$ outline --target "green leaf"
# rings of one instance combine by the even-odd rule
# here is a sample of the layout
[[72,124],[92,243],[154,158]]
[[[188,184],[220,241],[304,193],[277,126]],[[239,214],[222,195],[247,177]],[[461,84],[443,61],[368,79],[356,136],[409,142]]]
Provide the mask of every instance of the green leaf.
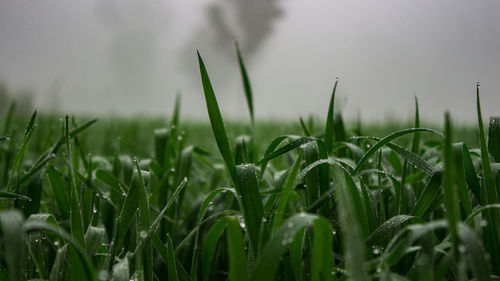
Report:
[[254,258],[257,257],[259,241],[259,237],[262,219],[264,215],[264,210],[261,197],[260,196],[256,170],[254,164],[237,165],[237,175],[240,199],[242,206],[243,216],[245,223],[245,228],[247,229],[251,248]]
[[177,281],[178,279],[176,263],[175,253],[171,238],[169,234],[167,234],[167,260],[168,280],[171,281]]
[[368,150],[359,161],[354,169],[351,174],[354,175],[360,170],[363,164],[367,161],[369,157],[377,151],[377,150],[393,140],[408,134],[411,134],[421,132],[431,132],[439,135],[442,136],[442,134],[434,130],[426,128],[411,128],[395,132],[385,137],[379,141]]
[[240,69],[243,86],[248,107],[252,124],[254,123],[254,109],[252,91],[249,79],[247,73],[239,47],[237,41],[234,41],[235,46],[239,65]]
[[22,213],[17,210],[4,210],[0,212],[0,223],[3,236],[2,242],[4,251],[2,255],[6,259],[8,271],[11,278],[11,280],[25,280],[23,272],[25,268],[25,240],[24,242],[25,233],[23,227],[24,219]]
[[311,281],[322,281],[335,280],[334,276],[332,273],[334,266],[333,248],[332,235],[332,228],[328,221],[322,218],[314,220],[313,241],[312,245],[311,264]]
[[275,280],[275,276],[282,256],[287,250],[294,237],[299,231],[305,227],[312,225],[317,216],[304,213],[299,213],[286,220],[274,234],[271,238],[265,245],[256,263],[254,270],[251,274],[250,281],[270,281]]
[[466,261],[469,267],[475,276],[476,280],[483,281],[491,280],[490,273],[489,263],[485,257],[485,252],[481,241],[475,232],[468,227],[467,225],[463,224],[458,224],[458,234],[462,246],[461,250],[463,251],[462,256]]
[[493,116],[491,117],[490,118],[489,126],[488,145],[488,150],[495,160],[495,162],[500,163],[500,116]]
[[213,89],[206,69],[203,61],[198,51],[198,59],[201,77],[203,86],[207,109],[212,129],[220,152],[225,162],[230,174],[233,181],[236,185],[237,181],[236,168],[229,143],[225,127],[224,122],[221,115],[215,94]]
[[367,280],[366,274],[363,270],[359,270],[354,267],[364,264],[365,258],[364,254],[365,250],[362,243],[359,242],[363,240],[363,233],[362,226],[367,223],[362,221],[361,213],[363,209],[359,197],[359,192],[356,196],[357,191],[356,187],[349,183],[352,178],[348,177],[348,173],[335,165],[333,171],[334,171],[333,175],[337,188],[337,194],[336,199],[338,206],[338,215],[341,229],[346,241],[345,242],[346,251],[345,255],[347,264],[346,269],[354,281]]
[[88,257],[87,253],[80,243],[70,235],[62,229],[51,224],[39,222],[27,222],[24,226],[24,231],[28,233],[40,231],[47,232],[51,233],[62,239],[67,241],[70,245],[70,255],[72,263],[72,280],[80,281],[89,280],[93,281],[97,280],[94,268],[89,257]]
[[452,131],[452,126],[449,113],[445,113],[445,129],[444,152],[444,174],[443,178],[444,196],[444,205],[446,209],[446,213],[449,224],[449,229],[454,245],[454,250],[457,251],[458,247],[457,231],[457,226],[459,219],[459,215],[458,200],[456,184],[456,175],[454,153],[452,145],[453,144]]
[[6,192],[0,191],[0,198],[9,198],[21,200],[25,200],[27,201],[32,200],[28,197],[23,195],[10,192]]
[[381,240],[385,240],[393,236],[394,232],[402,228],[405,224],[420,223],[425,222],[419,218],[414,216],[404,215],[398,215],[391,218],[386,221],[375,230],[366,240],[366,244],[369,246],[376,246]]
[[35,126],[35,122],[37,114],[37,111],[35,110],[30,119],[26,127],[21,145],[21,146],[18,151],[14,160],[14,162],[10,172],[9,179],[7,185],[7,191],[12,191],[12,186],[14,179],[15,173],[17,173],[19,169],[25,153],[28,144],[32,134]]
[[410,215],[418,217],[422,217],[424,214],[434,201],[442,189],[440,189],[442,178],[442,172],[436,171],[429,180],[420,196],[417,200],[414,207],[410,213]]
[[203,244],[202,259],[202,264],[203,280],[208,281],[210,276],[210,272],[215,252],[219,239],[227,225],[227,218],[221,218],[215,222],[206,234],[204,240]]
[[295,184],[298,172],[300,168],[301,158],[300,153],[292,167],[290,172],[287,177],[283,188],[280,194],[278,205],[275,212],[274,212],[272,232],[276,232],[281,223],[286,207],[288,204],[288,200]]
[[325,129],[325,135],[324,133],[325,143],[326,149],[329,154],[331,154],[333,146],[334,134],[334,102],[337,85],[339,81],[337,77],[336,79],[331,96],[328,111],[327,119]]
[[229,276],[230,280],[235,281],[247,281],[247,261],[246,254],[244,248],[244,243],[240,225],[238,217],[227,217],[227,241],[229,260]]

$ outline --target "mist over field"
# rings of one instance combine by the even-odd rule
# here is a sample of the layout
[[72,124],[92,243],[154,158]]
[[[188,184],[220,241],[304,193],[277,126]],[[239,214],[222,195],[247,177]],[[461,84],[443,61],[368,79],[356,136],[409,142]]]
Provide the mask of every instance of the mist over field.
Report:
[[224,115],[236,119],[245,119],[247,112],[232,39],[238,40],[245,59],[254,91],[256,118],[296,118],[310,114],[324,115],[335,77],[340,77],[337,103],[348,118],[355,118],[359,112],[363,120],[379,120],[396,116],[401,119],[409,118],[413,111],[413,96],[419,96],[422,118],[441,123],[444,110],[450,110],[457,121],[475,122],[474,93],[476,81],[480,81],[484,116],[498,114],[500,100],[500,1],[405,1],[257,0],[126,1],[0,0],[0,79],[15,97],[33,93],[33,104],[45,111],[133,114],[138,113],[158,115],[170,112],[176,91],[181,91],[183,102],[182,115],[189,118],[207,118],[195,52],[199,50],[205,61]]

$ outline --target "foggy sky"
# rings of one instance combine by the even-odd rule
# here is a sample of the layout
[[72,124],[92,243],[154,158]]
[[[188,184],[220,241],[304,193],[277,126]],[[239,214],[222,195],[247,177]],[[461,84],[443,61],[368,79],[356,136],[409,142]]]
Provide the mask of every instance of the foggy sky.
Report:
[[340,77],[337,100],[345,114],[352,118],[359,112],[364,120],[382,119],[396,116],[404,120],[413,114],[413,96],[418,95],[424,119],[441,122],[444,111],[449,109],[457,121],[475,122],[475,82],[480,81],[484,116],[500,115],[500,1],[432,0],[417,1],[403,0],[366,1],[302,0],[193,0],[187,1],[135,0],[0,0],[0,78],[12,89],[31,89],[35,94],[35,102],[42,111],[56,107],[65,112],[169,114],[177,89],[183,93],[183,116],[195,118],[206,118],[206,113],[195,53],[198,48],[204,59],[224,116],[241,119],[248,118],[237,64],[232,43],[234,37],[240,42],[254,91],[256,118],[297,118],[312,113],[324,116],[335,77]]

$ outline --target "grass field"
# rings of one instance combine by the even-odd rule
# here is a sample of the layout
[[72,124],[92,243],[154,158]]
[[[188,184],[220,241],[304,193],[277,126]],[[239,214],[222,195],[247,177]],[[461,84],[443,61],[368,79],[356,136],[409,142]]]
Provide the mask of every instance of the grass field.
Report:
[[471,110],[478,110],[477,127],[454,126],[449,115],[445,113],[444,124],[426,128],[421,126],[417,102],[413,123],[369,125],[345,122],[334,111],[336,80],[329,103],[327,116],[293,122],[254,122],[251,86],[241,56],[237,51],[250,116],[248,122],[224,123],[205,65],[199,55],[200,72],[210,122],[184,122],[179,118],[180,102],[176,103],[171,118],[146,119],[140,118],[62,118],[35,113],[30,117],[15,115],[13,107],[2,119],[4,125],[0,134],[0,280],[251,280],[497,280],[500,273],[500,163],[500,117],[494,117],[484,126],[477,86],[477,105],[471,105]]

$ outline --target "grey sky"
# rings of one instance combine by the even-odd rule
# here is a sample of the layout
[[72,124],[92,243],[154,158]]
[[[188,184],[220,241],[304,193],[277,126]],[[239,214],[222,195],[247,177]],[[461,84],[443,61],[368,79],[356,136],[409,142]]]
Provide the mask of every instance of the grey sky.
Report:
[[[257,117],[297,118],[310,113],[324,114],[335,77],[340,77],[338,96],[344,112],[353,118],[359,110],[363,119],[382,119],[392,115],[405,119],[413,113],[413,95],[419,96],[422,114],[428,119],[440,122],[447,108],[458,121],[475,121],[474,89],[476,81],[480,81],[484,115],[500,114],[500,1],[432,0],[335,1],[331,0],[191,0],[187,1],[133,0],[0,0],[0,78],[12,88],[30,88],[36,93],[36,104],[43,110],[56,103],[65,111],[86,111],[98,113],[165,113],[170,111],[176,90],[182,90],[184,116],[206,117],[194,50],[199,49],[205,61],[225,116],[246,119],[247,114],[237,66],[231,42],[233,36],[241,42],[254,91]],[[63,84],[58,96],[50,95],[51,90],[57,82]]]

